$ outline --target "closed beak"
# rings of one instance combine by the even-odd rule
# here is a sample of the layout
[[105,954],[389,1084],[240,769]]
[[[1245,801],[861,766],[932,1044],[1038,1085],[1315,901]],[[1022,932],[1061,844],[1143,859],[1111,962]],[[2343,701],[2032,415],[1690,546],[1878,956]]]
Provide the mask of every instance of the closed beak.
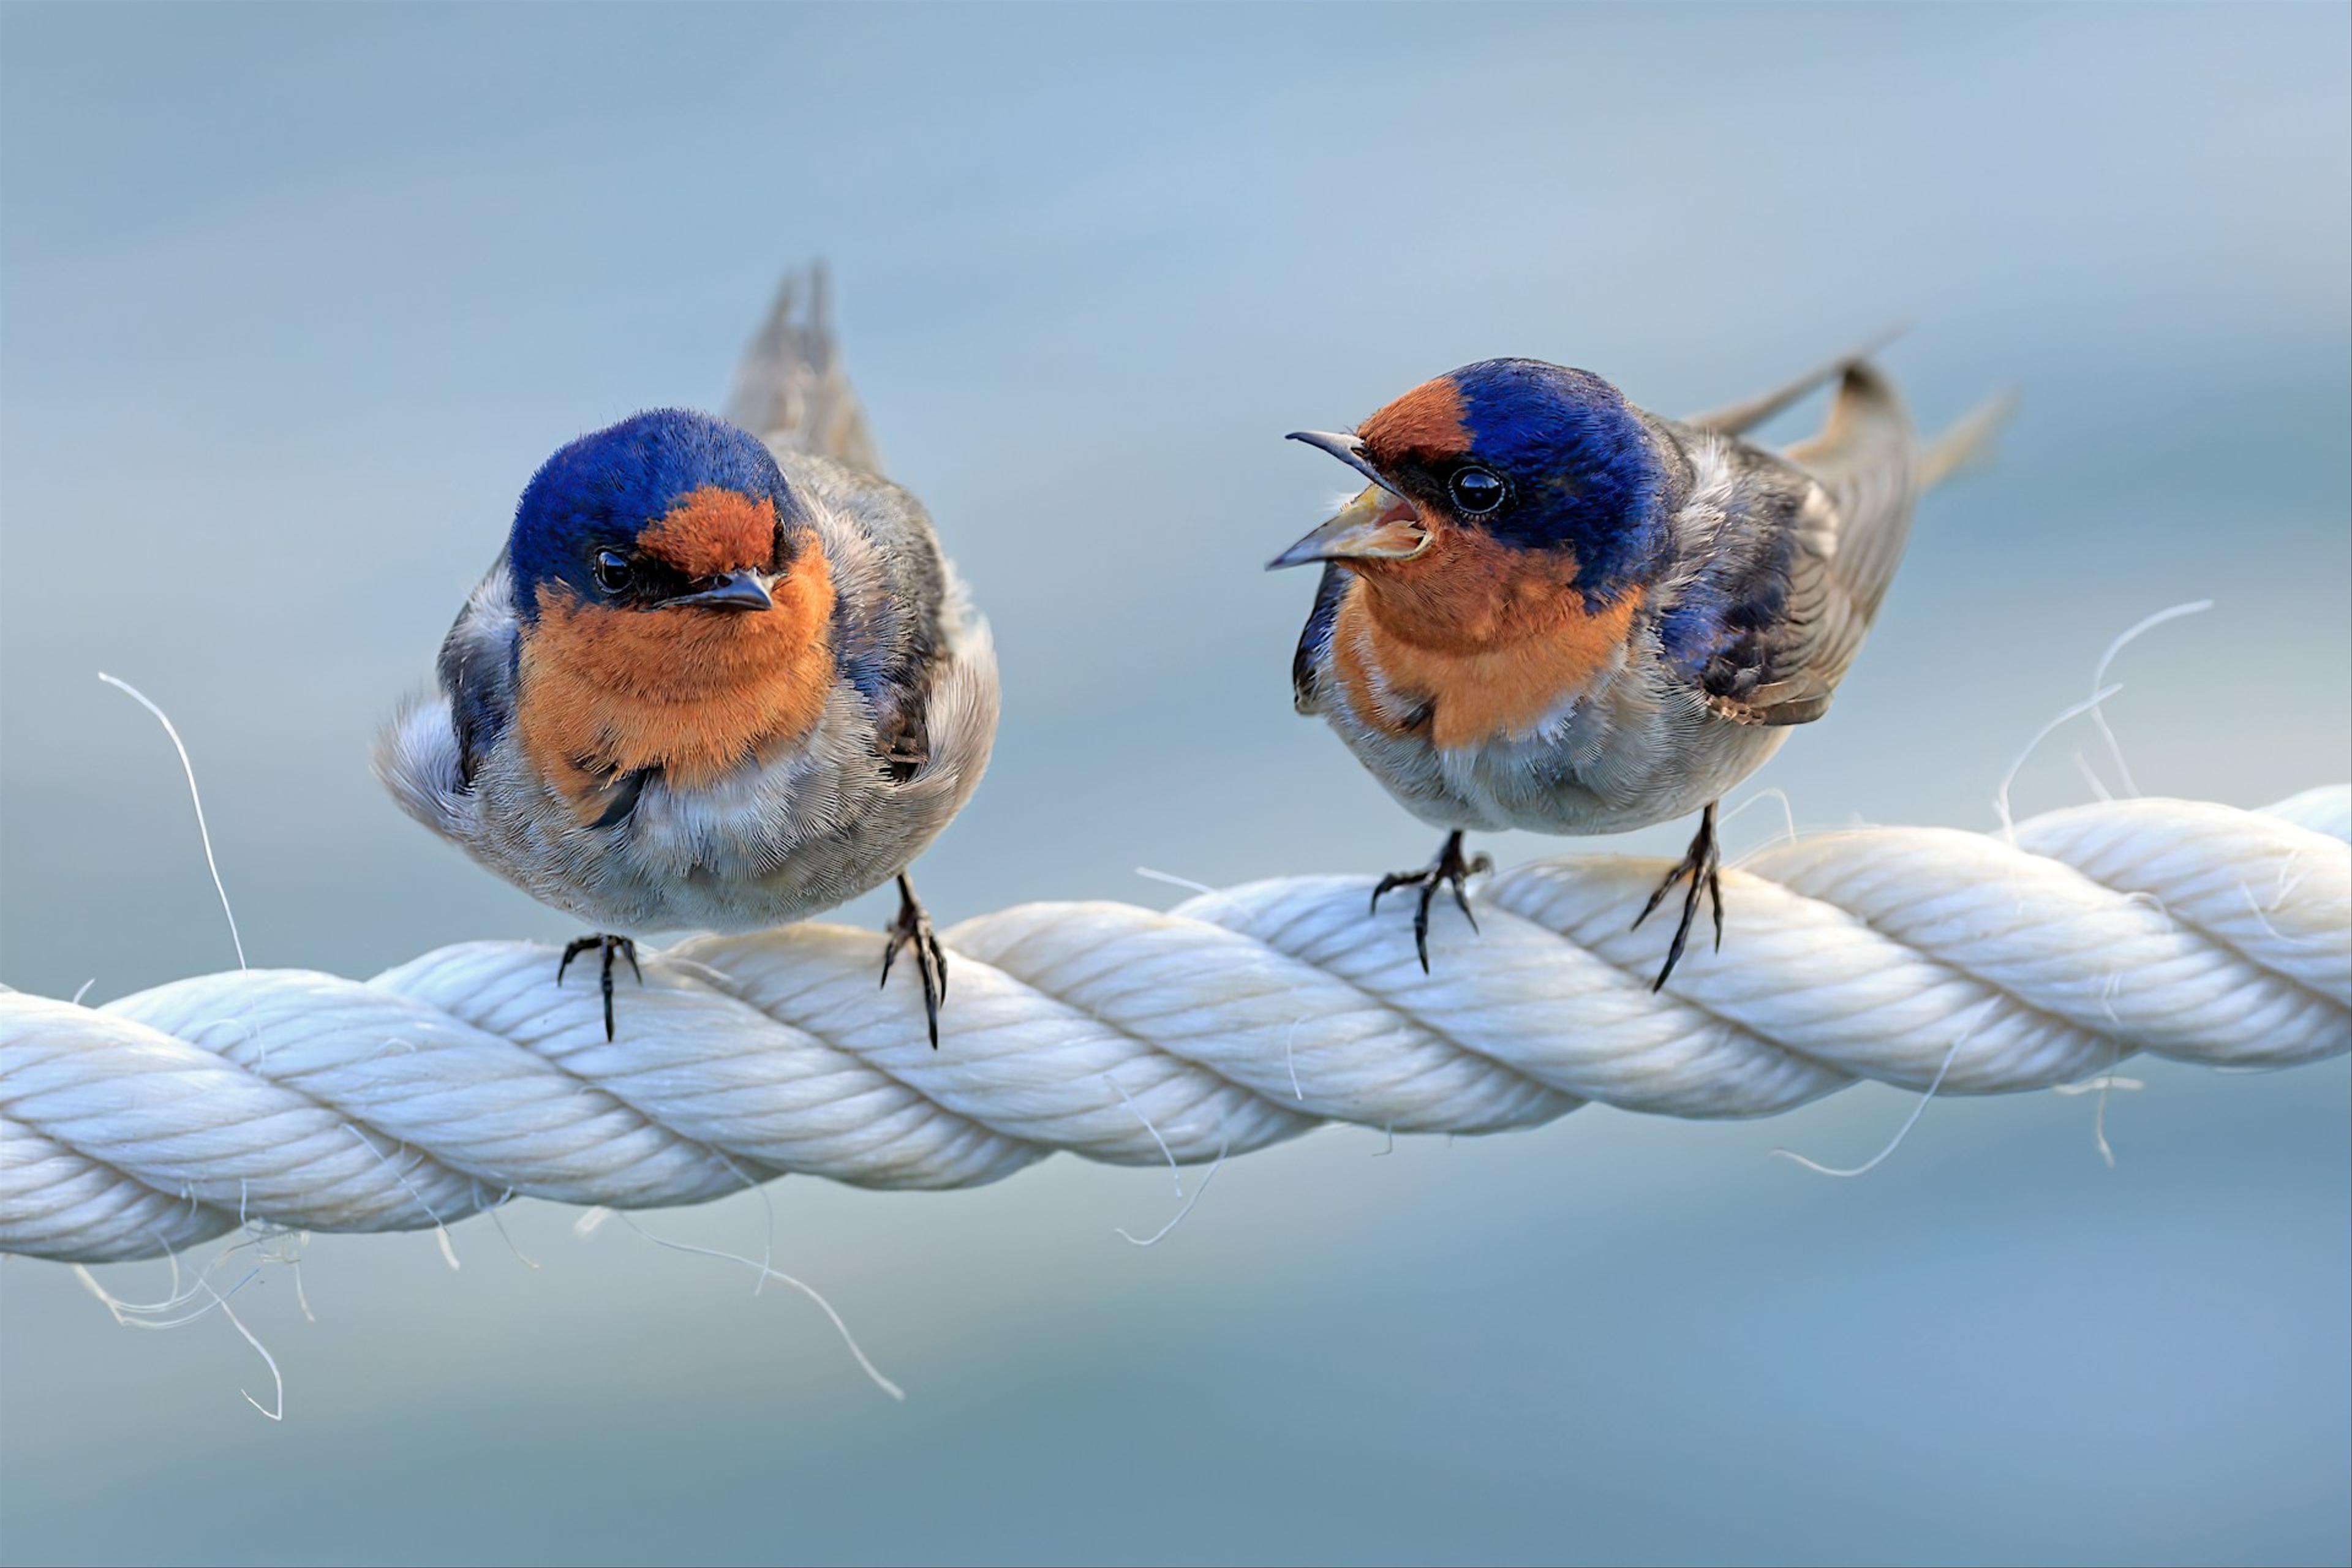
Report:
[[697,591],[668,599],[668,605],[737,612],[765,610],[774,607],[768,585],[772,580],[767,574],[744,569],[700,580]]

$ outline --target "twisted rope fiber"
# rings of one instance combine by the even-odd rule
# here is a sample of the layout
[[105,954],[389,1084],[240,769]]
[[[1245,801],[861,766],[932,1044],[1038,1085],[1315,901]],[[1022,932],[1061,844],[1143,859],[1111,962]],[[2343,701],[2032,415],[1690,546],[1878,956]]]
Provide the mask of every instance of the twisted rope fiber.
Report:
[[2259,813],[2171,799],[2110,802],[2038,816],[2003,838],[1928,827],[1848,830],[1778,846],[1724,876],[1729,926],[1720,954],[1697,948],[1662,994],[1649,992],[1669,922],[1627,930],[1664,863],[1605,856],[1540,860],[1494,878],[1475,900],[1477,934],[1441,900],[1423,976],[1402,909],[1367,918],[1365,878],[1266,880],[1193,899],[1168,914],[1109,902],[1032,904],[971,920],[947,933],[954,979],[940,1051],[928,1049],[912,984],[875,990],[878,935],[819,924],[688,942],[648,961],[608,1044],[592,984],[557,989],[552,949],[508,941],[443,947],[365,983],[303,971],[226,972],[172,983],[94,1009],[19,994],[0,994],[0,1250],[81,1262],[153,1257],[253,1222],[303,1230],[388,1231],[441,1225],[516,1195],[628,1208],[706,1201],[789,1172],[887,1188],[950,1188],[994,1181],[1061,1149],[1108,1163],[1202,1162],[1265,1146],[1334,1120],[1402,1131],[1488,1132],[1544,1123],[1590,1101],[1682,1117],[1769,1116],[1861,1079],[1972,1095],[2050,1088],[2097,1074],[2137,1050],[2209,1065],[2274,1068],[2352,1049],[2352,787],[2336,786]]

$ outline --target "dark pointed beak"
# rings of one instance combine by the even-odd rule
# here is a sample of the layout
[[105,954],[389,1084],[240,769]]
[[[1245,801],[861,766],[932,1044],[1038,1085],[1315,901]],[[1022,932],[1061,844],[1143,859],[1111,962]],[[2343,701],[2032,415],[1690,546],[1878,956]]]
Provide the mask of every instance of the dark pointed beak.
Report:
[[697,591],[667,600],[668,605],[737,612],[766,610],[774,607],[768,585],[772,579],[766,574],[744,569],[701,580]]
[[1290,432],[1286,438],[1312,446],[1342,461],[1384,489],[1394,491],[1395,486],[1373,465],[1364,443],[1354,435],[1313,431]]

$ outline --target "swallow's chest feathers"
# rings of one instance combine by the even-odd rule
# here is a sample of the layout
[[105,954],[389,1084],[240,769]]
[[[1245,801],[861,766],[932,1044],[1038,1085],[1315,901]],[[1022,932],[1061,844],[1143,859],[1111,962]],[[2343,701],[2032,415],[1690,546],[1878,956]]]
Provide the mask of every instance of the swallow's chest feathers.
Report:
[[1338,612],[1332,639],[1334,661],[1348,704],[1362,723],[1393,736],[1419,731],[1441,750],[1530,735],[1622,658],[1640,595],[1630,587],[1594,610],[1572,584],[1576,563],[1559,553],[1510,549],[1480,535],[1448,531],[1424,555],[1358,577]]
[[660,769],[672,787],[701,788],[752,758],[805,738],[824,713],[835,671],[829,631],[835,593],[823,551],[803,551],[788,577],[775,584],[772,610],[726,616],[577,604],[543,592],[538,625],[522,643],[516,722],[524,752],[544,778],[593,817],[614,782],[645,769]]

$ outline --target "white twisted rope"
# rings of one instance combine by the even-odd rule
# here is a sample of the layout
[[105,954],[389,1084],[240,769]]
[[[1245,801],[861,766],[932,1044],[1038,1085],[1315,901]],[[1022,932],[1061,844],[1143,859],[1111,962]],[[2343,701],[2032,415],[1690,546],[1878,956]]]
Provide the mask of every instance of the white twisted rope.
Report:
[[2138,1050],[2210,1065],[2280,1066],[2352,1048],[2352,788],[2336,786],[2258,814],[2179,800],[2122,801],[2042,816],[2002,839],[1934,828],[1856,829],[1788,843],[1725,875],[1729,930],[1719,955],[1697,944],[1663,995],[1649,992],[1670,922],[1627,927],[1664,866],[1619,857],[1541,860],[1495,878],[1476,900],[1477,934],[1441,900],[1427,977],[1415,963],[1404,909],[1367,916],[1364,878],[1291,878],[1202,896],[1166,914],[1114,903],[1036,904],[981,917],[947,932],[953,984],[938,1053],[927,1047],[912,982],[876,991],[880,937],[830,925],[693,941],[646,961],[643,990],[621,980],[619,1041],[605,1042],[593,983],[557,988],[551,948],[486,942],[439,949],[364,984],[306,971],[230,972],[175,982],[98,1008],[0,994],[0,1250],[84,1262],[152,1257],[252,1222],[317,1231],[429,1227],[518,1195],[634,1208],[704,1201],[790,1171],[877,1187],[946,1188],[993,1181],[1060,1149],[1110,1163],[1199,1162],[1260,1147],[1335,1119],[1402,1131],[1485,1132],[1549,1121],[1588,1100],[1685,1117],[1766,1116],[1862,1079],[1986,1094],[2068,1084]]

